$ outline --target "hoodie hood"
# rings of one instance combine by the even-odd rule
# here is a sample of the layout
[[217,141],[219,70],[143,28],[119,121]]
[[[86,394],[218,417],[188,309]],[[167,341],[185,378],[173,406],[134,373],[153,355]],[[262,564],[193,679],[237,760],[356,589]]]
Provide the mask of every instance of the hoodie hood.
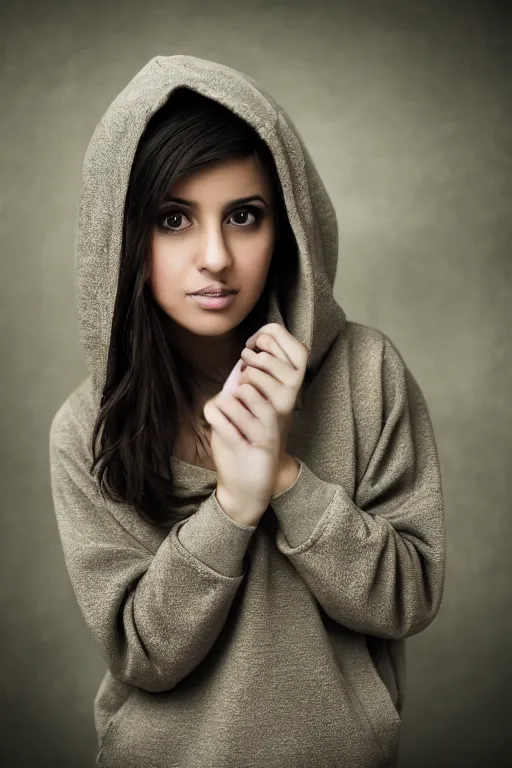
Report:
[[344,327],[345,314],[334,298],[333,290],[338,258],[337,214],[302,139],[285,111],[250,77],[224,65],[187,55],[155,56],[135,76],[111,104],[95,129],[85,155],[78,212],[76,244],[76,290],[79,330],[92,383],[94,399],[99,403],[105,382],[112,321],[116,296],[122,244],[124,207],[133,159],[140,139],[149,120],[165,103],[176,88],[186,87],[222,104],[251,125],[268,146],[274,158],[283,192],[288,218],[297,243],[299,263],[296,292],[288,294],[286,312],[288,324],[284,323],[275,292],[271,294],[266,323],[280,323],[310,350],[306,378],[310,383],[332,344]]

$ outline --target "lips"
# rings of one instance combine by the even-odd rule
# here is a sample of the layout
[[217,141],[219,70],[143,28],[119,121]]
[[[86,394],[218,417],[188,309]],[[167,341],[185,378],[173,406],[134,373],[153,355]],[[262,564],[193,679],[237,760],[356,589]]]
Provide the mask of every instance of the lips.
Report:
[[202,294],[190,294],[189,297],[202,308],[208,310],[215,310],[224,309],[232,305],[234,302],[237,291],[219,296],[209,296]]

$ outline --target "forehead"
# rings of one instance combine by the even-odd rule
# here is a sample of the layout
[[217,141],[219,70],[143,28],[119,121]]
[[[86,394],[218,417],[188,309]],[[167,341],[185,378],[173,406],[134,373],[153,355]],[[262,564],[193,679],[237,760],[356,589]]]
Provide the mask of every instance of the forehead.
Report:
[[270,194],[270,186],[266,175],[259,162],[253,157],[232,159],[207,167],[189,175],[175,183],[170,190],[173,195],[199,201],[208,199],[213,195],[226,201],[236,198],[258,193]]

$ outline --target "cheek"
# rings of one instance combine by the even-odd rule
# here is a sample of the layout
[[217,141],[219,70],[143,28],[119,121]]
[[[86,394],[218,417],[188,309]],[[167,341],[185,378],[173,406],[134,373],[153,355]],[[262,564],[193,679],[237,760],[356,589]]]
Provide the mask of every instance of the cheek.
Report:
[[179,260],[173,259],[166,248],[157,243],[153,247],[150,265],[151,285],[155,296],[161,296],[175,294],[183,280],[180,275]]
[[273,255],[273,240],[270,236],[266,236],[249,245],[239,261],[239,266],[245,282],[252,281],[256,284],[260,284],[265,282]]

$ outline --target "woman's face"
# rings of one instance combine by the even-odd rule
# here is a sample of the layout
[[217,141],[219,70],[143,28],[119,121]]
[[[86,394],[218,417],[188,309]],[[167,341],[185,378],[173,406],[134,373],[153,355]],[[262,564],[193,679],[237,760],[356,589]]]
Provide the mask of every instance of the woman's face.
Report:
[[[254,307],[264,289],[272,256],[275,237],[274,211],[270,185],[259,164],[252,157],[230,161],[200,171],[176,183],[160,210],[157,225],[153,231],[149,280],[155,300],[175,323],[175,340],[201,363],[222,368],[236,363],[241,348],[235,330]],[[223,309],[204,309],[189,295],[213,283],[239,290],[231,304]]]

